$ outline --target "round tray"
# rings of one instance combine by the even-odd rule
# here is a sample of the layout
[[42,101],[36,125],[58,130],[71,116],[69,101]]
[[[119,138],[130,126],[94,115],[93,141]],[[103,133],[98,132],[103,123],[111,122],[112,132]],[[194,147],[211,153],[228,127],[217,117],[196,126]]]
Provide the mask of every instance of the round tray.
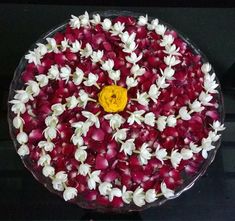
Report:
[[[159,206],[169,200],[169,199],[162,197],[158,198],[155,202],[147,204],[142,207],[138,207],[133,204],[126,204],[121,208],[109,208],[97,205],[96,207],[92,207],[78,194],[75,200],[71,200],[70,202],[74,203],[81,207],[94,209],[101,212],[108,212],[112,211],[119,212],[124,212],[141,210],[149,208],[155,206]],[[175,195],[171,199],[177,198],[184,192],[193,186],[196,181],[205,173],[207,169],[214,159],[221,142],[221,138],[215,144],[216,148],[210,151],[206,160],[202,163],[200,168],[197,174],[190,176],[185,177],[184,182],[177,190],[176,188]],[[33,169],[33,165],[30,159],[27,156],[22,158],[22,160],[25,166],[32,174],[35,178],[39,182],[43,185],[50,191],[62,197],[62,193],[54,190],[51,183],[50,179],[43,176],[41,172],[36,171]],[[15,71],[13,79],[10,86],[9,95],[8,101],[13,99],[15,91],[21,89],[23,85],[23,83],[21,79],[21,75],[24,69],[27,62],[23,56],[20,61]],[[95,11],[97,12],[89,13],[90,15],[94,14],[99,13],[101,17],[108,18],[112,18],[118,16],[132,16],[136,18],[142,14],[126,11]],[[159,22],[165,25],[169,29],[177,32],[178,36],[183,39],[192,50],[196,54],[200,55],[203,63],[209,62],[204,54],[186,37],[185,37],[179,32],[164,22],[160,21]],[[40,37],[30,48],[31,49],[35,48],[37,43],[45,43],[47,38],[53,36],[56,32],[64,30],[69,21],[67,21],[53,28],[48,32]],[[12,121],[14,116],[10,109],[11,105],[8,105],[8,120],[11,137],[14,143],[15,148],[18,149],[19,145],[16,140],[14,129]],[[223,123],[224,121],[224,108],[223,99],[220,86],[217,89],[219,90],[218,97],[219,104],[218,111],[220,115],[220,122]],[[215,81],[219,84],[217,77]],[[150,17],[148,18],[151,20],[154,18]],[[214,70],[212,67],[212,73]]]

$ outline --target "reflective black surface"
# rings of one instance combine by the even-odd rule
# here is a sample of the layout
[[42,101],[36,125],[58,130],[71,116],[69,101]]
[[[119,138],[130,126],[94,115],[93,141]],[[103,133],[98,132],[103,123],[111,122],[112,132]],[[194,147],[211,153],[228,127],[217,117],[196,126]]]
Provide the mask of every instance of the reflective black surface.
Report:
[[[38,183],[24,167],[16,153],[9,136],[6,115],[7,111],[6,104],[8,89],[14,70],[20,58],[30,45],[42,34],[55,25],[61,23],[72,14],[80,14],[85,10],[92,11],[113,8],[107,7],[64,6],[28,5],[0,5],[0,36],[1,41],[0,66],[0,85],[1,89],[0,102],[0,220],[181,220],[235,220],[235,95],[225,95],[226,123],[227,129],[224,134],[222,145],[213,164],[209,168],[207,172],[195,186],[178,198],[168,202],[161,207],[149,209],[140,213],[118,214],[98,214],[91,211],[82,209],[64,202],[63,200],[47,191],[42,185]],[[128,8],[124,9],[146,13],[160,18],[173,26],[194,41],[207,56],[213,65],[220,79],[224,77],[223,73],[235,62],[235,9],[218,9],[162,8]],[[114,8],[122,10],[125,8]]]

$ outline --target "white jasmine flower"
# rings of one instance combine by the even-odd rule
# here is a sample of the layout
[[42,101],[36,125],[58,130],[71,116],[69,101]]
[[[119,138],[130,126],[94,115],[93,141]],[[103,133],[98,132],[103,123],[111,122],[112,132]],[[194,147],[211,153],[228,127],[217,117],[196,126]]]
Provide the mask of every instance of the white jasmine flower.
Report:
[[66,98],[67,105],[68,109],[72,109],[76,107],[77,107],[77,106],[79,102],[77,98],[73,95],[73,96]]
[[110,192],[109,193],[109,200],[110,202],[114,200],[112,199],[115,197],[121,197],[122,195],[122,191],[118,188],[112,188]]
[[99,14],[95,14],[94,13],[93,18],[91,21],[92,24],[96,25],[101,23],[101,19]]
[[38,75],[36,76],[36,80],[37,80],[40,87],[43,87],[47,85],[49,81],[47,76],[43,74]]
[[129,34],[126,30],[121,36],[121,41],[126,44],[128,44],[132,43],[135,39],[136,35],[137,34],[133,32],[133,34],[132,32],[130,36]]
[[113,135],[113,137],[116,141],[121,140],[125,140],[127,136],[127,133],[128,129],[126,128],[122,128],[124,129],[118,129]]
[[200,112],[205,108],[203,107],[202,107],[200,102],[196,99],[192,104],[189,104],[190,109],[195,112]]
[[214,72],[211,76],[209,73],[206,73],[204,77],[204,87],[208,94],[209,93],[216,93],[219,91],[215,90],[218,86],[218,85],[215,80],[215,74]]
[[158,87],[159,88],[163,88],[163,89],[168,87],[169,85],[170,84],[166,83],[166,78],[163,76],[159,77],[158,78],[156,81],[156,83]]
[[145,194],[143,188],[138,187],[134,192],[133,195],[133,201],[135,204],[136,205],[140,207],[144,206],[145,204]]
[[107,31],[110,29],[111,29],[112,23],[110,19],[107,18],[103,20],[102,25],[103,29]]
[[23,157],[24,156],[29,155],[30,152],[28,146],[24,144],[22,144],[17,151],[18,154]]
[[76,67],[76,69],[74,73],[73,74],[73,81],[75,85],[80,85],[83,80],[84,77],[84,73],[80,68]]
[[102,65],[101,69],[105,71],[111,71],[113,69],[114,65],[114,61],[111,59],[109,59],[105,61]]
[[108,72],[109,78],[112,80],[116,81],[120,80],[120,73],[121,75],[120,70],[112,70]]
[[48,43],[48,52],[52,52],[52,51],[56,53],[58,53],[59,49],[58,51],[57,44],[54,38],[46,38],[46,40]]
[[157,26],[159,24],[159,20],[157,19],[153,19],[150,24],[149,23],[147,27],[148,29],[149,30],[154,30]]
[[175,72],[171,67],[166,67],[163,72],[160,68],[160,70],[162,75],[168,80],[173,80],[174,79],[173,76]]
[[76,128],[75,132],[80,134],[86,136],[90,126],[91,126],[91,123],[89,122],[83,122],[79,121],[81,122],[75,122],[71,124],[71,126]]
[[37,43],[36,45],[38,46],[36,50],[37,50],[40,55],[43,56],[47,53],[47,46],[41,43]]
[[145,201],[149,203],[150,203],[154,202],[157,198],[155,189],[148,189],[145,194]]
[[217,131],[221,131],[225,130],[224,124],[220,124],[222,123],[218,121],[213,121],[213,124],[211,125],[214,130]]
[[177,120],[174,115],[170,115],[168,116],[166,121],[168,126],[171,127],[175,127],[177,122]]
[[80,162],[84,162],[86,160],[87,156],[87,151],[86,153],[87,146],[83,146],[79,147],[75,152],[75,156],[74,154],[76,160]]
[[60,171],[56,173],[55,178],[56,179],[60,180],[62,182],[66,182],[67,180],[67,175],[65,171]]
[[140,151],[139,158],[142,164],[145,165],[149,162],[147,161],[151,159],[151,152],[150,154],[151,149],[146,147],[148,147],[148,144],[147,143],[143,143],[140,149]]
[[181,149],[180,153],[182,157],[183,160],[187,160],[192,158],[193,156],[193,151],[190,149],[182,148],[184,149]]
[[97,171],[93,171],[91,174],[89,179],[88,180],[88,187],[90,190],[95,189],[96,189],[96,183],[100,183],[100,179],[99,176],[101,171],[99,170],[95,170]]
[[204,63],[201,67],[202,72],[205,74],[210,72],[211,70],[211,65],[208,63]]
[[158,24],[155,28],[155,32],[159,35],[164,35],[165,31],[166,31],[166,27],[164,25]]
[[52,182],[53,186],[54,189],[59,191],[63,191],[64,189],[64,187],[63,182],[64,184],[67,180],[67,173],[66,175],[65,171],[61,171],[57,173],[56,173],[55,177]]
[[184,107],[181,107],[179,111],[179,116],[182,118],[180,119],[186,120],[190,120],[191,118],[191,117],[188,111],[186,106],[182,106]]
[[26,92],[29,93],[34,97],[38,96],[39,92],[40,94],[40,89],[39,85],[36,81],[30,80],[26,83],[28,85],[26,89]]
[[164,196],[164,197],[169,198],[173,197],[174,195],[174,191],[168,188],[167,187],[165,183],[163,181],[161,184],[161,191]]
[[124,44],[123,47],[123,51],[126,53],[133,53],[131,52],[135,51],[135,49],[136,49],[138,45],[136,45],[136,44],[134,41],[128,44]]
[[65,81],[67,83],[69,80],[69,78],[71,74],[71,69],[67,64],[66,66],[61,68],[60,71],[61,71],[60,75],[61,79]]
[[63,191],[64,189],[63,182],[57,179],[54,179],[52,182],[53,188],[58,191]]
[[200,101],[202,105],[207,106],[211,105],[209,102],[211,101],[213,97],[209,94],[208,94],[203,91],[202,91],[199,96],[199,101]]
[[182,155],[179,153],[177,149],[173,150],[172,150],[170,159],[173,167],[176,169],[180,163],[182,159]]
[[15,118],[14,116],[13,122],[13,126],[17,129],[18,129],[23,126],[24,122],[24,121],[20,116],[16,116]]
[[50,155],[46,154],[45,155],[41,155],[38,161],[38,165],[43,166],[45,165],[43,164],[47,165],[50,164],[51,160],[51,159]]
[[52,115],[53,116],[49,116],[45,118],[45,122],[46,126],[56,127],[56,126],[58,122],[58,118],[56,116]]
[[62,47],[61,46],[62,51],[65,51],[69,46],[68,39],[64,38],[62,42],[61,40],[61,45]]
[[84,108],[85,108],[89,99],[89,97],[87,93],[83,90],[80,90],[79,92],[79,96],[80,104],[79,105],[83,107]]
[[131,200],[132,202],[133,195],[133,191],[127,191],[126,187],[124,184],[122,191],[122,199],[125,203],[130,204]]
[[138,45],[136,45],[136,44],[133,40],[132,42],[126,43],[122,45],[123,47],[123,51],[126,53],[133,53],[131,52],[135,51],[135,49],[136,49]]
[[139,76],[142,76],[145,72],[145,68],[139,68],[141,67],[137,64],[134,64],[131,68],[130,72],[132,72],[130,73],[134,75],[134,79],[135,78]]
[[85,48],[80,50],[81,57],[83,57],[87,58],[92,55],[93,51],[92,47],[88,42],[85,47]]
[[107,120],[110,120],[110,126],[113,130],[119,128],[125,121],[125,120],[121,115],[117,114],[108,114],[103,117]]
[[65,110],[65,105],[60,104],[62,103],[59,103],[55,104],[51,106],[51,110],[52,110],[54,115],[58,116],[62,114]]
[[85,163],[82,164],[81,163],[78,169],[78,173],[84,176],[85,176],[90,172],[90,168],[91,166],[89,164]]
[[98,75],[91,73],[88,74],[88,79],[87,80],[83,82],[85,86],[91,86],[95,85],[98,79]]
[[71,28],[73,29],[77,28],[78,30],[80,27],[80,19],[77,17],[73,15],[70,16],[73,18],[71,18],[69,23]]
[[42,148],[46,151],[51,152],[54,148],[55,144],[53,142],[47,141],[41,141],[38,143],[38,147],[41,148]]
[[25,132],[21,131],[23,132],[18,133],[16,137],[17,140],[19,144],[24,144],[28,142],[28,136]]
[[123,143],[122,144],[120,150],[121,153],[123,151],[126,155],[130,155],[131,157],[132,153],[132,152],[135,148],[134,139],[129,139],[127,140]]
[[43,132],[46,139],[51,139],[51,140],[55,138],[56,138],[56,136],[57,132],[55,128],[50,126],[51,127],[47,127]]
[[136,99],[138,103],[144,106],[148,106],[149,102],[149,97],[147,93],[145,92],[141,93],[140,94],[138,90],[137,94],[137,98]]
[[174,41],[174,39],[172,35],[168,34],[169,35],[164,35],[162,40],[161,41],[160,45],[164,47],[167,45],[171,45]]
[[100,50],[99,50],[96,52],[94,51],[91,56],[91,59],[93,63],[96,63],[101,61],[103,56],[104,52]]
[[161,161],[162,164],[164,164],[164,160],[166,160],[167,154],[167,153],[166,149],[160,148],[160,146],[159,144],[155,152],[155,155],[158,160]]
[[141,124],[142,120],[144,120],[142,116],[145,112],[144,110],[139,110],[132,112],[127,121],[129,124],[130,125],[132,125],[135,121],[137,124]]
[[142,53],[140,53],[138,57],[137,57],[136,53],[132,52],[130,56],[127,56],[125,57],[128,62],[134,64],[138,62],[140,59],[141,61],[142,55]]
[[57,63],[56,65],[52,65],[48,71],[48,77],[53,80],[54,79],[56,79],[56,81],[59,77],[59,71]]
[[151,99],[155,102],[157,102],[157,98],[159,97],[160,93],[156,85],[154,84],[153,83],[150,87],[148,94]]
[[84,143],[84,141],[82,137],[81,137],[79,133],[77,134],[73,134],[73,137],[72,135],[71,139],[74,145],[82,146]]
[[207,159],[208,155],[208,152],[213,149],[215,149],[215,147],[216,146],[212,145],[212,142],[211,137],[207,137],[209,138],[204,138],[203,137],[202,142],[200,147],[202,148],[202,155],[204,159]]
[[138,81],[132,77],[127,77],[126,80],[126,84],[128,87],[129,88],[134,87],[138,85]]
[[148,112],[150,113],[145,114],[144,121],[144,123],[150,126],[154,127],[155,123],[155,116],[153,112]]
[[166,125],[167,121],[166,123],[167,117],[165,116],[162,116],[158,117],[158,118],[156,122],[157,126],[157,128],[159,131],[163,131],[166,127]]
[[176,48],[176,45],[174,44],[172,45],[166,45],[165,48],[164,52],[167,54],[171,55],[171,56],[175,55],[173,56],[180,56],[181,54],[179,52],[180,48]]
[[82,115],[87,118],[87,119],[91,124],[91,125],[95,124],[95,125],[98,129],[100,126],[100,124],[98,116],[97,116],[90,112],[86,111],[82,111]]
[[29,51],[29,54],[25,55],[25,59],[28,60],[28,63],[34,63],[37,67],[37,65],[41,65],[41,61],[40,60],[42,57],[38,50],[34,49],[34,51]]
[[202,148],[197,146],[197,145],[192,142],[190,142],[189,146],[193,153],[199,153],[202,149]]
[[42,170],[42,172],[45,177],[54,176],[55,173],[55,169],[53,167],[49,165],[45,165]]
[[109,194],[111,192],[112,188],[112,184],[108,182],[104,182],[100,184],[98,188],[101,195],[105,196]]
[[138,21],[138,23],[137,24],[141,26],[143,26],[147,25],[148,21],[148,16],[146,13],[146,16],[139,16]]
[[118,22],[117,22],[113,25],[111,33],[113,34],[111,35],[117,35],[121,34],[125,27],[125,24],[120,22],[119,20]]
[[81,47],[81,42],[80,42],[77,40],[76,40],[72,43],[72,47],[70,49],[71,52],[76,53],[80,51]]
[[9,103],[13,104],[11,108],[11,112],[12,111],[16,114],[23,113],[21,114],[25,113],[26,109],[26,108],[25,104],[21,101],[17,100],[13,100],[9,101]]
[[218,135],[217,132],[213,131],[210,131],[208,135],[208,136],[212,141],[213,142],[214,142],[218,141],[221,136],[221,134]]
[[72,199],[76,197],[77,195],[77,189],[72,187],[66,187],[65,191],[63,193],[63,197],[65,201],[71,200]]
[[30,100],[34,100],[33,99],[32,95],[28,92],[24,90],[16,90],[16,95],[15,93],[14,99],[18,100],[24,103],[26,103]]
[[169,55],[165,57],[164,56],[164,61],[166,65],[170,66],[174,66],[180,63],[182,61],[178,60],[177,59],[175,56]]
[[90,24],[89,15],[87,11],[85,11],[84,15],[79,16],[80,22],[82,27],[89,26]]

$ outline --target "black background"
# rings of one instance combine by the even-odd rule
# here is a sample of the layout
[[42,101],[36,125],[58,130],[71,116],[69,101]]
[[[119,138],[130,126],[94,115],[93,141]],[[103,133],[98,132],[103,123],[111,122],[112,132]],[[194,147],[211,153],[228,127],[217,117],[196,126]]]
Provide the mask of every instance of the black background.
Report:
[[91,11],[115,9],[142,12],[161,19],[170,24],[190,38],[207,56],[213,65],[221,81],[228,78],[226,72],[235,61],[235,8],[232,8],[234,1],[188,1],[184,0],[178,1],[134,1],[125,1],[125,7],[120,6],[123,1],[71,1],[72,5],[68,5],[68,1],[59,1],[55,4],[51,1],[32,1],[23,1],[28,4],[14,4],[21,1],[4,1],[8,4],[0,4],[0,83],[1,90],[0,101],[0,220],[235,220],[235,115],[235,108],[234,95],[225,94],[226,122],[227,131],[224,133],[222,145],[213,164],[209,168],[207,172],[195,186],[177,199],[170,201],[158,208],[149,209],[140,213],[118,214],[98,214],[66,203],[61,199],[47,191],[44,187],[37,183],[28,171],[23,166],[14,149],[8,133],[7,116],[7,98],[9,85],[12,78],[14,70],[23,54],[34,41],[51,28],[69,18],[71,14],[81,14],[86,10]]

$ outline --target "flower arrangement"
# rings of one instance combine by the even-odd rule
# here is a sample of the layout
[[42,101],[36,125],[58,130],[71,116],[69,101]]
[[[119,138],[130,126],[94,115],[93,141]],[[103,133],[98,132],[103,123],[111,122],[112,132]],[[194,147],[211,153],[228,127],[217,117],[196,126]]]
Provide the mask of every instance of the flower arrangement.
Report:
[[194,54],[184,41],[174,31],[169,30],[156,19],[149,21],[148,16],[140,16],[137,20],[132,17],[117,17],[113,19],[101,19],[100,14],[95,14],[91,20],[87,12],[79,17],[73,15],[64,33],[58,31],[53,38],[47,38],[45,44],[41,43],[24,57],[28,62],[22,75],[26,87],[16,91],[10,110],[15,114],[13,121],[16,139],[19,145],[18,154],[23,158],[29,158],[35,166],[34,170],[39,170],[49,179],[55,191],[63,192],[64,201],[75,200],[80,195],[92,205],[96,204],[107,207],[122,207],[126,204],[133,204],[139,208],[162,197],[172,198],[178,188],[184,181],[182,173],[195,174],[203,161],[208,158],[208,152],[215,148],[214,143],[220,139],[220,131],[224,130],[224,125],[219,121],[217,89],[218,85],[209,63],[202,63],[199,55]]

